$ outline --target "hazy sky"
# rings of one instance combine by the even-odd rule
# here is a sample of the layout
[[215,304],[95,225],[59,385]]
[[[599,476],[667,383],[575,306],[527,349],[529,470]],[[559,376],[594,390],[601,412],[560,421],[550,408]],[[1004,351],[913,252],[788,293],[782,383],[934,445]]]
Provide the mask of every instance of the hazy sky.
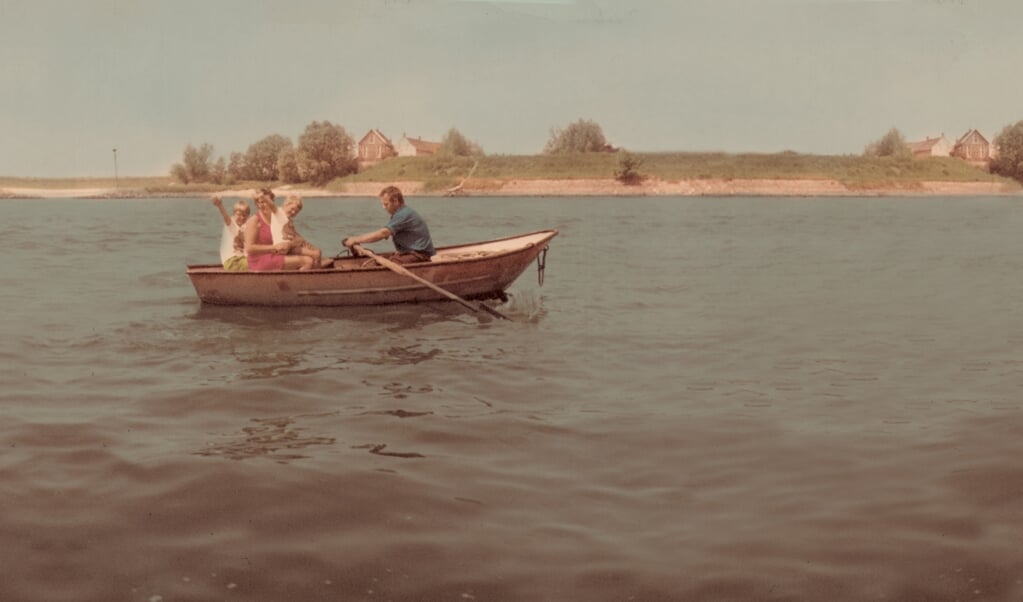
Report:
[[437,141],[453,126],[492,154],[529,154],[541,151],[552,129],[582,118],[597,121],[612,144],[635,151],[702,150],[854,154],[895,126],[910,140],[943,133],[952,139],[975,127],[990,138],[1022,117],[1023,2],[971,0],[289,0],[260,2],[253,0],[0,0],[0,176],[112,176],[114,146],[120,175],[163,175],[188,144],[212,143],[218,156],[240,151],[269,133],[296,139],[309,122],[320,119],[343,125],[355,140],[374,127],[397,141],[403,133]]

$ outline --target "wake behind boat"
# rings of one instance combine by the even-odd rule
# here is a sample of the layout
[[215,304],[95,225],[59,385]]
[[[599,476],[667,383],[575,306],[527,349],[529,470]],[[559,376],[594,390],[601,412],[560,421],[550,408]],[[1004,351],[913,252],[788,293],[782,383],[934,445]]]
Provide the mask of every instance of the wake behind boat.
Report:
[[439,248],[431,261],[404,265],[408,271],[436,286],[431,287],[380,265],[369,257],[337,257],[331,267],[304,271],[227,271],[220,265],[187,265],[187,273],[201,302],[214,305],[300,306],[342,306],[375,305],[447,300],[435,287],[439,287],[464,299],[505,298],[505,290],[536,260],[542,275],[548,243],[559,232],[551,229],[506,238]]

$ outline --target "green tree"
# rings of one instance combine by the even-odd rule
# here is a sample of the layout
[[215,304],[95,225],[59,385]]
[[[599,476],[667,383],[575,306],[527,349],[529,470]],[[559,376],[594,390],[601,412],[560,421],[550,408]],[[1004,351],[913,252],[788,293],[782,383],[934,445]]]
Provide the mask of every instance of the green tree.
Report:
[[576,122],[569,124],[565,129],[551,128],[550,137],[544,148],[544,154],[561,154],[608,151],[612,149],[606,140],[600,125],[590,120],[580,119]]
[[616,179],[625,184],[633,185],[638,183],[643,179],[637,170],[642,164],[642,160],[631,153],[623,150],[619,151],[618,162],[618,166],[614,174]]
[[280,178],[283,182],[291,184],[298,183],[302,181],[299,165],[298,156],[298,152],[295,148],[289,147],[281,151],[277,162]]
[[868,145],[864,151],[864,156],[873,157],[890,157],[898,159],[907,159],[912,158],[912,152],[901,133],[897,128],[892,128],[880,139]]
[[357,172],[357,159],[353,151],[354,143],[343,127],[327,121],[312,121],[305,129],[298,142],[298,166],[303,180],[307,180],[315,186],[322,186],[334,178]]
[[220,156],[211,168],[210,177],[211,181],[216,184],[223,184],[228,180],[227,173],[226,163],[224,158]]
[[1012,178],[1023,183],[1023,120],[1011,125],[1005,126],[1001,132],[994,139],[996,154],[990,163],[990,172]]
[[245,156],[239,152],[232,152],[229,157],[227,168],[227,177],[229,181],[237,182],[246,179],[245,160]]
[[198,148],[190,144],[184,149],[182,163],[172,166],[171,175],[183,183],[196,182],[210,182],[212,167],[211,161],[214,149],[212,145],[205,143]]
[[456,156],[483,156],[484,154],[480,145],[468,139],[455,128],[451,128],[441,141],[440,154]]
[[189,173],[181,163],[175,163],[170,170],[170,174],[172,178],[176,179],[182,183],[187,185],[190,181]]
[[292,140],[283,136],[275,134],[265,137],[250,146],[245,155],[246,178],[264,181],[274,181],[279,179],[277,160],[283,150],[293,146]]

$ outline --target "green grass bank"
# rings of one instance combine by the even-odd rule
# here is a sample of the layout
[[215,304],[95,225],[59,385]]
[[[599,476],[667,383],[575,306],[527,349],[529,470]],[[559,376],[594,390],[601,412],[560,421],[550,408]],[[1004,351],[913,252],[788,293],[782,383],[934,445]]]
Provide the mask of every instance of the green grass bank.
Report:
[[[641,177],[666,181],[722,179],[727,180],[834,180],[852,188],[912,187],[913,183],[927,181],[996,183],[1018,190],[1019,184],[957,159],[933,157],[900,160],[849,155],[813,155],[788,152],[777,153],[705,153],[689,152],[631,153],[640,163],[636,170]],[[344,192],[346,185],[356,183],[411,181],[423,182],[423,191],[440,192],[456,185],[471,172],[473,181],[613,179],[620,162],[619,153],[588,153],[571,155],[495,155],[475,158],[440,156],[394,158],[366,168],[359,173],[332,181],[324,187],[326,191]],[[226,188],[248,188],[281,184],[277,182],[231,182],[220,184],[180,184],[166,176],[156,177],[87,178],[34,178],[0,177],[0,188],[66,189],[71,188],[114,188],[157,195],[210,193]],[[306,183],[294,186],[310,188]]]

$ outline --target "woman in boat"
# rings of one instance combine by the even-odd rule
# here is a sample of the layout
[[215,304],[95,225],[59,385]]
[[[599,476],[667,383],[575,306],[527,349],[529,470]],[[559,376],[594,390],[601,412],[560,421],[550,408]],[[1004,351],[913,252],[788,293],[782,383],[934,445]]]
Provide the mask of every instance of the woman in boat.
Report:
[[215,195],[212,199],[212,204],[219,210],[224,222],[220,253],[224,269],[228,271],[244,271],[248,270],[247,260],[244,248],[244,234],[243,229],[250,216],[250,209],[248,204],[241,200],[237,201],[233,207],[233,215],[229,215],[224,207],[221,197]]
[[357,236],[347,237],[341,243],[354,253],[353,245],[371,243],[392,237],[396,253],[389,258],[393,262],[403,264],[429,261],[436,253],[427,224],[418,213],[406,205],[401,190],[394,186],[388,186],[379,193],[379,198],[383,207],[392,218],[384,228]]
[[274,244],[271,229],[271,219],[276,209],[273,191],[266,188],[259,190],[254,200],[258,211],[246,222],[244,234],[245,248],[249,269],[253,271],[284,270],[307,270],[312,268],[313,258],[305,255],[287,255],[290,245],[286,240]]

